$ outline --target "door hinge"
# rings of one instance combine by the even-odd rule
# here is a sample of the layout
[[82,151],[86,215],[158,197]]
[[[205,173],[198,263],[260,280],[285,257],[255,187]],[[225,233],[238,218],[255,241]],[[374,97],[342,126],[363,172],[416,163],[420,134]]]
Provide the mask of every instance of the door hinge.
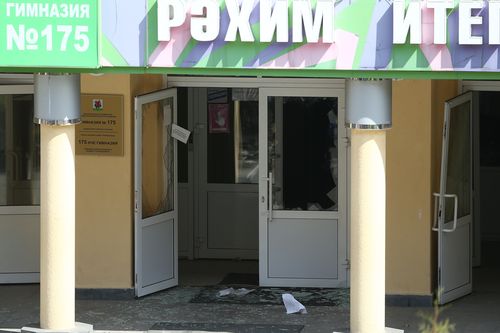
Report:
[[134,200],[135,200],[135,204],[134,205],[136,214],[138,211],[138,202],[137,195],[137,191],[135,192],[136,194]]
[[137,286],[138,280],[138,275],[136,272],[135,277],[135,283]]
[[341,138],[343,139],[345,145],[347,146],[345,147],[350,147],[351,145],[351,139],[347,136]]
[[349,259],[345,259],[344,263],[342,265],[347,269],[345,270],[350,270],[351,266],[350,265],[350,261]]
[[195,238],[194,247],[198,249],[201,248],[201,247],[204,242],[204,238],[202,237],[197,237]]
[[439,268],[438,271],[438,285],[440,289],[441,286],[441,268]]

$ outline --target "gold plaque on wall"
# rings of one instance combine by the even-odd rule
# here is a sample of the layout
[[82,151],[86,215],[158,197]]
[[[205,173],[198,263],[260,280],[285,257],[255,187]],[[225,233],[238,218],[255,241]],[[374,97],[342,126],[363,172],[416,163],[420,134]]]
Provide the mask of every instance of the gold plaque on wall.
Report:
[[83,155],[123,156],[124,152],[123,143],[123,95],[99,95],[81,94],[81,123],[76,126],[76,154]]

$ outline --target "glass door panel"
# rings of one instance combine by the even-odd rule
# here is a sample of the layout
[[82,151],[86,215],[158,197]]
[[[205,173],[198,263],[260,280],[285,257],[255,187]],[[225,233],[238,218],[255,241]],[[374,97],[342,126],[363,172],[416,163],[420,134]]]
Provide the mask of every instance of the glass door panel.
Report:
[[207,182],[214,184],[257,184],[258,178],[258,90],[241,88],[237,89],[223,88],[218,89],[212,88],[207,91],[207,118],[208,122],[207,141]]
[[40,202],[39,184],[40,180],[40,157],[39,153],[40,138],[39,127],[33,123],[34,105],[33,94],[21,94],[17,95],[0,95],[0,206],[38,206]]
[[174,180],[173,176],[174,172],[174,141],[170,134],[173,120],[173,99],[165,99],[165,100],[148,103],[142,106],[142,140],[145,144],[142,147],[142,217],[145,218],[172,211],[174,207]]
[[338,144],[337,140],[338,104],[336,97],[278,97],[270,96],[268,100],[268,170],[272,173],[273,181],[273,210],[333,211],[338,211]]
[[[471,153],[470,149],[471,145],[470,110],[472,104],[468,101],[451,109],[448,129],[449,131],[448,156],[446,182],[446,193],[453,193],[458,195],[458,219],[471,214]],[[453,202],[452,198],[448,198],[445,205],[448,209],[445,210],[445,223],[452,222],[454,217]]]
[[325,89],[289,89],[267,88],[260,90],[259,110],[261,115],[259,131],[260,152],[259,156],[260,176],[259,194],[260,236],[259,240],[260,248],[260,284],[264,286],[313,287],[343,287],[347,285],[347,273],[345,265],[347,252],[346,201],[346,173],[347,157],[345,144],[339,145],[339,136],[346,136],[345,127],[339,128],[338,124],[343,122],[343,90]]

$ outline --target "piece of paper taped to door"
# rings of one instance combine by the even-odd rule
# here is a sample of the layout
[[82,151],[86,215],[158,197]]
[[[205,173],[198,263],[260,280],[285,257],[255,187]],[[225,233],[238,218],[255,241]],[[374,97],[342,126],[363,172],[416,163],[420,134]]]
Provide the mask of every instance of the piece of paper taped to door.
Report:
[[171,136],[175,139],[184,143],[185,145],[188,141],[189,137],[191,133],[190,131],[179,126],[175,124],[173,124],[172,127]]

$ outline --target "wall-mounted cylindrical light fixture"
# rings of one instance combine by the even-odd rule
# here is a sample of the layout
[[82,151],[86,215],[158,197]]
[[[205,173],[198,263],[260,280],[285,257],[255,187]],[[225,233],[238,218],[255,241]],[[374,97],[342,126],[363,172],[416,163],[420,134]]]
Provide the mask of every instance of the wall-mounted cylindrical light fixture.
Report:
[[346,82],[346,127],[354,129],[377,130],[388,129],[392,127],[392,81],[383,79],[348,79]]
[[38,124],[47,125],[70,125],[80,123],[80,74],[62,74],[58,75],[50,74],[35,74],[35,107],[34,122]]

